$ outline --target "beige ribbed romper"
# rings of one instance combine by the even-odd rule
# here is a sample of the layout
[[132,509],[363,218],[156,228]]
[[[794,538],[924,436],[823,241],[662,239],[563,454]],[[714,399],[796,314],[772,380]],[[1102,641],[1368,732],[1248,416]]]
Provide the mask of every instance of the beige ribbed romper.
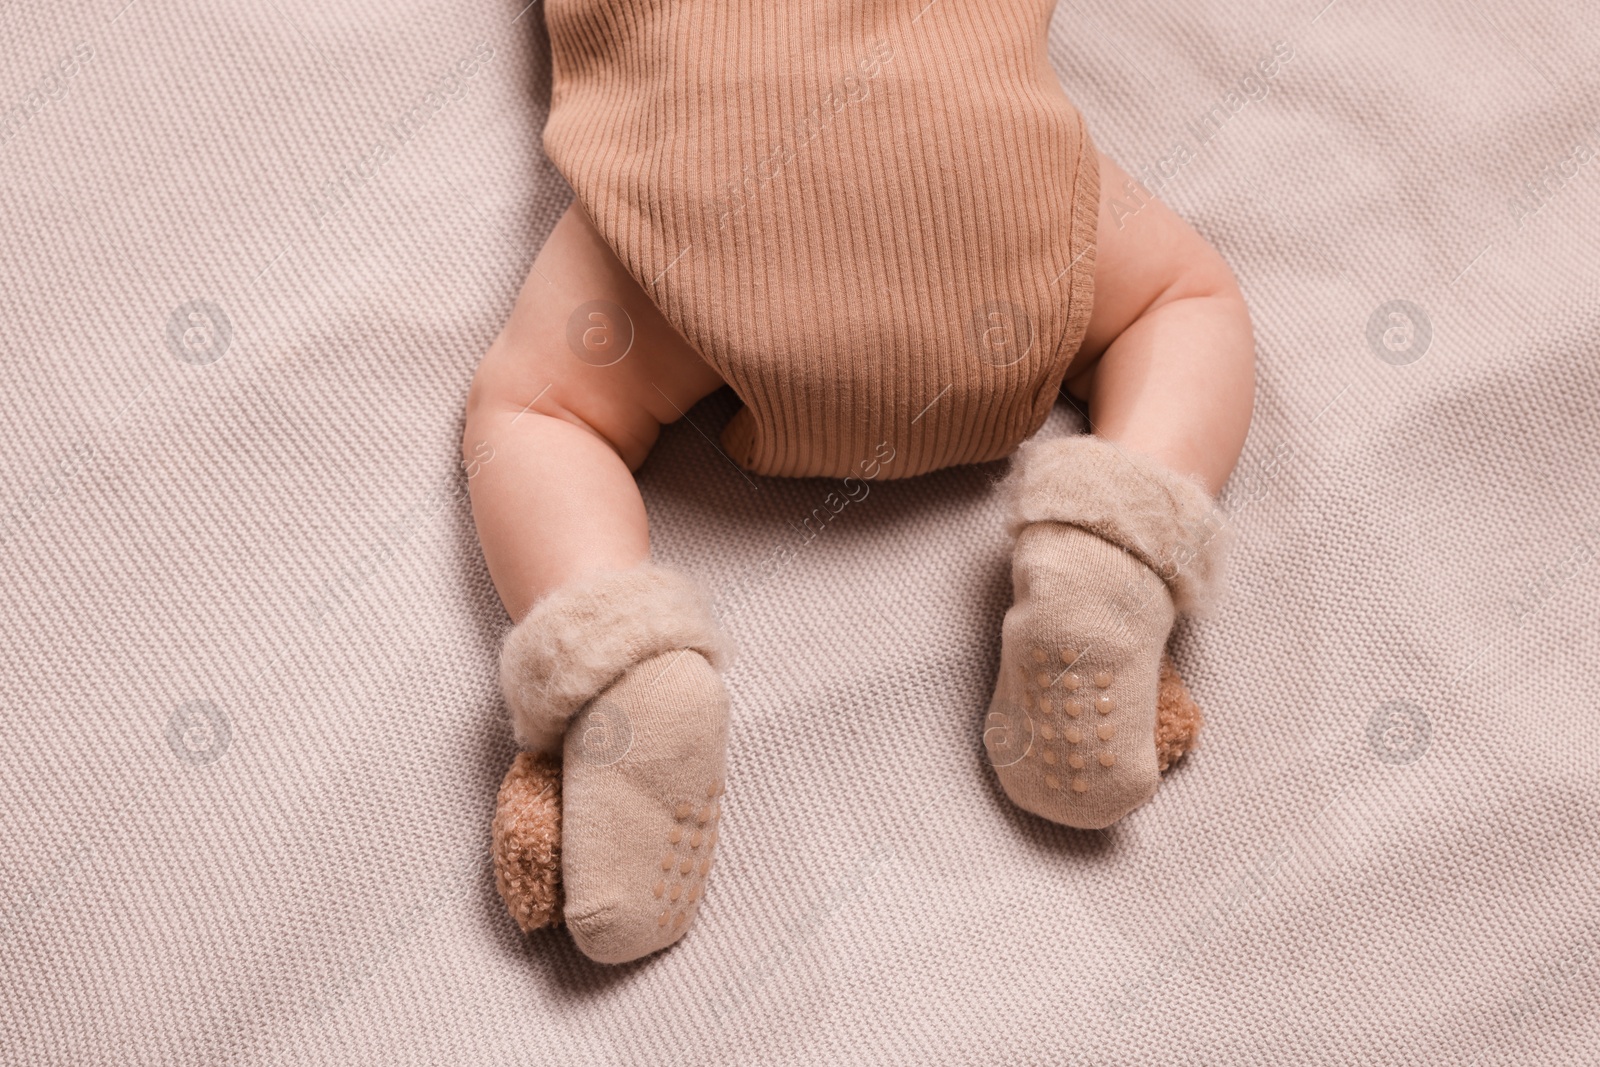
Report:
[[668,318],[729,383],[745,405],[722,433],[729,455],[754,472],[774,475],[899,477],[1006,456],[1044,421],[1087,325],[1093,289],[1099,171],[1087,130],[1047,62],[1045,43],[1054,0],[546,0],[554,60],[553,96],[544,145],[604,237]]

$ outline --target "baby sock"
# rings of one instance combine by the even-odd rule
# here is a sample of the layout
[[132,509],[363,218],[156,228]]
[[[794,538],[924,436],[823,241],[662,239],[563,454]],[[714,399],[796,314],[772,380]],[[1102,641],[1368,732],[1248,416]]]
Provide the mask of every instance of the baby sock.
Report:
[[497,884],[518,922],[552,917],[557,900],[547,865],[559,855],[563,916],[578,947],[596,962],[617,963],[638,958],[678,941],[698,913],[717,840],[725,769],[729,701],[718,673],[726,652],[705,598],[693,582],[678,572],[648,564],[626,572],[602,573],[547,595],[507,637],[502,653],[501,682],[530,775],[560,752],[559,851],[540,847],[539,833],[551,825],[551,793],[506,780],[495,822]]
[[1200,484],[1096,437],[1087,435],[1023,445],[1006,485],[1016,543],[1013,558],[1014,601],[1003,622],[1001,671],[986,723],[985,743],[1006,794],[1022,808],[1058,823],[1091,830],[1106,827],[1154,795],[1161,771],[1191,746],[1200,718],[1176,674],[1164,660],[1164,646],[1177,613],[1196,608],[1219,582],[1223,545],[1221,516]]

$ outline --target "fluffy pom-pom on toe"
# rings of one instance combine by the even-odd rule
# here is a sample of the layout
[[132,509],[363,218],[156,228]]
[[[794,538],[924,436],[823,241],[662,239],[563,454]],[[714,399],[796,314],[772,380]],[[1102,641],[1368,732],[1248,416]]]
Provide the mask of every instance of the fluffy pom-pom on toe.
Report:
[[1159,772],[1164,772],[1197,746],[1199,733],[1203,723],[1202,713],[1170,659],[1163,655],[1158,685],[1156,730],[1155,735]]
[[497,888],[513,919],[524,932],[531,932],[560,920],[563,893],[560,886],[561,768],[552,758],[528,752],[520,752],[504,778],[498,794],[492,833],[492,856]]

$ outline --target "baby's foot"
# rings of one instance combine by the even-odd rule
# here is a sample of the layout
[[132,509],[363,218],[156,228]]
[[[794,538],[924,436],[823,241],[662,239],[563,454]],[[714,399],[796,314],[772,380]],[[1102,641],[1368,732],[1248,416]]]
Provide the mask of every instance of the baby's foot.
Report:
[[1020,578],[1017,601],[1005,617],[1002,640],[1002,669],[984,737],[1005,791],[1018,806],[1056,822],[1085,829],[1104,828],[1151,797],[1158,786],[1161,764],[1156,741],[1158,696],[1164,646],[1176,613],[1165,585],[1138,560],[1093,534],[1063,524],[1035,524],[1019,537],[1014,564]]
[[[691,651],[680,665],[675,652],[640,665],[637,670],[665,675],[678,667],[700,677],[677,680],[652,693],[648,680],[641,686],[620,681],[581,714],[569,736],[568,776],[576,782],[578,847],[572,861],[578,883],[586,887],[573,907],[572,933],[585,953],[605,963],[632,959],[673,942],[688,928],[703,896],[720,824],[725,725],[707,731],[683,730],[677,718],[726,720],[726,698],[704,658]],[[562,766],[546,755],[520,752],[500,787],[494,821],[492,852],[498,890],[515,922],[527,933],[562,920]],[[632,863],[622,842],[630,835],[589,834],[583,826],[609,822],[633,827],[633,835],[652,846],[651,828],[667,847],[638,853],[647,863]],[[683,707],[660,707],[661,727],[639,729],[639,697],[670,699],[690,696]],[[691,788],[674,791],[664,802],[634,779],[660,779],[662,771],[689,780]],[[667,753],[648,759],[638,739],[658,736],[666,741]],[[642,919],[635,913],[644,897],[636,890],[642,878],[651,888]],[[717,767],[699,796],[692,787],[697,777],[707,777],[707,767]],[[696,694],[711,707],[696,709]],[[644,700],[646,716],[655,700]]]
[[697,651],[680,649],[641,662],[586,707],[568,731],[565,745],[562,871],[566,896],[565,919],[573,937],[584,954],[600,962],[627,962],[665,947],[680,939],[698,914],[717,843],[724,786],[728,698],[716,669]]
[[493,843],[498,886],[514,918],[525,930],[547,924],[560,906],[556,881],[559,866],[565,920],[580,950],[599,962],[626,962],[662,948],[681,938],[697,913],[718,834],[725,763],[728,699],[717,671],[727,653],[703,592],[691,579],[670,569],[647,564],[629,570],[592,575],[541,598],[506,638],[501,658],[501,682],[518,740],[526,749],[502,787]]
[[1088,830],[1106,827],[1154,795],[1161,772],[1193,744],[1199,713],[1164,659],[1164,647],[1178,611],[1200,603],[1216,585],[1222,550],[1220,518],[1202,487],[1141,456],[1089,435],[1024,445],[1006,488],[1017,538],[1013,562],[1014,601],[1002,628],[1002,668],[985,724],[985,743],[1004,789],[1017,805],[1054,821]]

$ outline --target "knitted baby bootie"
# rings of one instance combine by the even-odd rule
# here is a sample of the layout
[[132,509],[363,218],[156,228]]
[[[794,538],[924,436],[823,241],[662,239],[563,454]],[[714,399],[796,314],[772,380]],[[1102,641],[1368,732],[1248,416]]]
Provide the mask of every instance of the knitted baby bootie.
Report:
[[1176,614],[1198,607],[1218,584],[1223,547],[1221,516],[1200,484],[1091,435],[1024,444],[1006,486],[1016,542],[1013,559],[1014,602],[1003,622],[1001,670],[986,722],[984,741],[1005,792],[1018,806],[1052,821],[1089,830],[1108,826],[1152,796],[1167,765],[1192,747],[1200,716],[1163,653]]
[[[509,634],[502,651],[501,682],[519,743],[526,747],[503,784],[493,830],[497,885],[512,915],[525,930],[553,921],[558,906],[579,949],[597,962],[624,963],[668,946],[683,935],[697,914],[716,843],[725,770],[729,702],[719,674],[726,650],[700,589],[679,572],[648,564],[625,572],[601,573],[545,596]],[[550,788],[557,755],[561,758],[559,788]],[[559,887],[552,867],[560,863]]]

